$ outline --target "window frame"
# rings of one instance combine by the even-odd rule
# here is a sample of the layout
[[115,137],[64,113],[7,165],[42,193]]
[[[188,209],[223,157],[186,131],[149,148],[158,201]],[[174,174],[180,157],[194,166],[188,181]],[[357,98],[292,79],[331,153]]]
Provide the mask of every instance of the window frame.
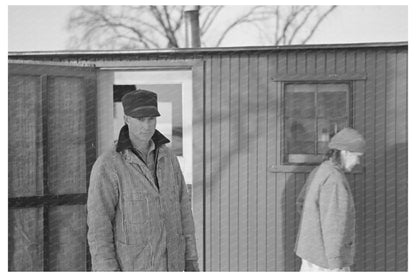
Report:
[[[317,99],[319,91],[316,89],[320,85],[332,84],[335,85],[347,85],[347,115],[347,126],[352,128],[353,124],[353,84],[351,80],[333,81],[318,81],[312,80],[310,81],[294,81],[282,82],[281,105],[281,110],[280,115],[281,119],[281,143],[280,160],[280,164],[284,166],[314,166],[318,165],[322,161],[319,158],[320,154],[317,154],[317,143],[318,145],[317,134],[318,130]],[[288,157],[287,160],[285,156],[286,150],[286,122],[287,118],[286,113],[286,103],[285,98],[287,91],[287,87],[290,85],[308,85],[315,86],[314,92],[315,113],[315,117],[310,119],[313,119],[315,124],[315,135],[314,142],[315,154],[309,154],[306,153],[298,155],[301,155],[307,156],[312,155],[316,157],[317,162],[289,162]]]

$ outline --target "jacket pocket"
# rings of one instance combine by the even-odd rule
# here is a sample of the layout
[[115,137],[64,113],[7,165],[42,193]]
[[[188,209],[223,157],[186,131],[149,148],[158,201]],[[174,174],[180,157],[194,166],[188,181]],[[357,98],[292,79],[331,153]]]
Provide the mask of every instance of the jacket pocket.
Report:
[[144,193],[140,192],[125,197],[125,216],[127,223],[134,224],[144,224],[148,221],[149,217],[149,206],[148,199]]
[[141,246],[135,245],[129,245],[118,241],[116,242],[117,252],[117,257],[122,271],[145,271],[150,269],[151,265],[151,255],[149,248],[147,244],[139,245]]

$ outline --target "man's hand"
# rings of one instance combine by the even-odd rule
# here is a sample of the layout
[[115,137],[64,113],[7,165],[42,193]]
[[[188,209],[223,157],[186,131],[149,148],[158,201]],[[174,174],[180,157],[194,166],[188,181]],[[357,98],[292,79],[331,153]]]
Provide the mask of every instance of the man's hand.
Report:
[[198,264],[198,262],[193,260],[186,260],[185,263],[185,271],[199,271]]

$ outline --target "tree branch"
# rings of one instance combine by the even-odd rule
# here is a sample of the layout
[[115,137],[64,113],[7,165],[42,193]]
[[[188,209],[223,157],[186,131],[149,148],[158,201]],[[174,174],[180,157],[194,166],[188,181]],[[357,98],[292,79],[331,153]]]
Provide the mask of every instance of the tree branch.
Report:
[[206,33],[207,29],[209,29],[212,24],[217,17],[219,13],[224,7],[225,6],[213,6],[213,7],[207,15],[205,19],[201,25],[201,36]]
[[323,20],[338,6],[334,5],[333,5],[320,17],[314,26],[311,30],[309,34],[302,42],[302,44],[305,44],[313,35]]
[[297,26],[292,33],[290,38],[289,39],[288,44],[290,45],[298,32],[306,23],[313,11],[314,11],[318,8],[315,6],[312,6],[304,17],[303,19]]
[[256,10],[262,7],[260,6],[256,6],[236,20],[231,24],[227,27],[218,40],[216,44],[216,47],[218,47],[222,42],[226,35],[235,27],[242,24],[243,23],[253,22],[255,20],[261,20],[260,18],[256,19],[249,19],[250,15],[254,14],[255,10]]
[[308,6],[303,6],[298,9],[297,8],[292,6],[291,8],[291,12],[286,20],[286,22],[283,28],[282,33],[277,42],[276,41],[276,45],[279,45],[283,38],[283,44],[286,44],[286,36],[288,28],[290,27],[296,18],[298,14],[304,10]]

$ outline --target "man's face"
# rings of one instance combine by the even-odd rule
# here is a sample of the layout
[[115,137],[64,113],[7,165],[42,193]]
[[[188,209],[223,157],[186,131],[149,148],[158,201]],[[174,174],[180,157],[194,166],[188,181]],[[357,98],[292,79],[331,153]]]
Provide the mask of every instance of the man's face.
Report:
[[128,126],[129,130],[129,135],[131,139],[140,140],[138,141],[149,142],[154,133],[156,125],[156,117],[149,117],[135,118],[127,116],[126,115],[125,120],[125,121]]
[[362,153],[356,152],[352,152],[343,150],[341,152],[341,161],[345,171],[347,172],[351,172],[354,167],[359,164],[360,164],[360,157],[364,154]]

